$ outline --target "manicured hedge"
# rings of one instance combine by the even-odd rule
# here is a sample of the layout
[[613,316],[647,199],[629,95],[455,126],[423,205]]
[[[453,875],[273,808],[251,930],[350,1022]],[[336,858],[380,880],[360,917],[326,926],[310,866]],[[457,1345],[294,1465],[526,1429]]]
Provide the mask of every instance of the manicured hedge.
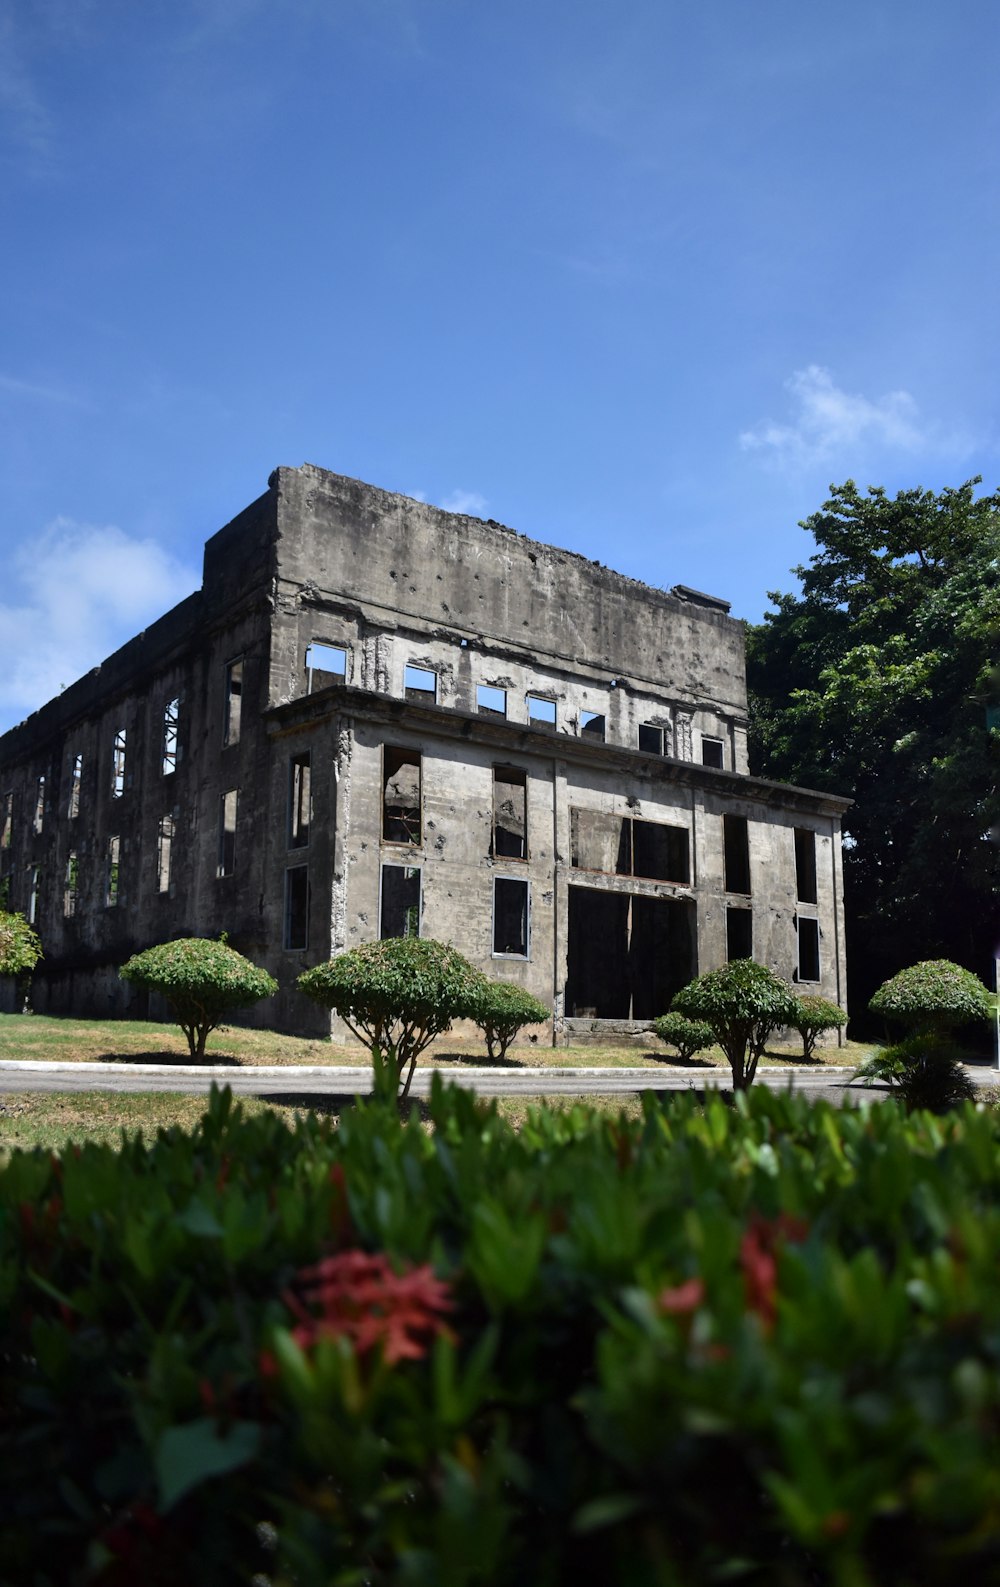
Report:
[[736,1101],[649,1100],[641,1121],[538,1111],[518,1135],[491,1109],[435,1083],[431,1130],[370,1105],[290,1130],[272,1115],[245,1121],[223,1092],[192,1137],[171,1130],[152,1145],[13,1154],[0,1172],[0,1559],[4,1578],[41,1587],[83,1582],[323,1584],[697,1584],[730,1581],[773,1587],[892,1587],[1000,1579],[1000,1200],[1000,1125],[991,1111],[905,1118],[893,1105],[846,1112],[761,1090]]

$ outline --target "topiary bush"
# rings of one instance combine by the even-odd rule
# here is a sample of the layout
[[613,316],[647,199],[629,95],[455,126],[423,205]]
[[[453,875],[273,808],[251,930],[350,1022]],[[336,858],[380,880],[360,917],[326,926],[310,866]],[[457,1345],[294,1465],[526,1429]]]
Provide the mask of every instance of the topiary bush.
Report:
[[943,1034],[966,1024],[992,1018],[993,1001],[983,983],[971,972],[947,960],[924,961],[900,971],[880,987],[869,1003],[869,1010],[915,1030]]
[[364,944],[302,974],[296,984],[308,996],[336,1013],[371,1053],[376,1093],[383,1098],[407,1098],[417,1058],[435,1037],[446,1032],[457,1017],[475,1020],[487,981],[455,948],[429,938],[392,938]]
[[690,1019],[679,1013],[667,1013],[656,1018],[652,1024],[655,1035],[666,1044],[673,1047],[683,1062],[689,1061],[694,1055],[715,1045],[716,1038],[714,1028],[704,1021]]
[[795,996],[795,1013],[788,1023],[801,1036],[803,1043],[803,1057],[807,1062],[813,1056],[818,1038],[824,1031],[841,1028],[847,1024],[848,1014],[837,1005],[814,993]]
[[734,1091],[744,1090],[752,1083],[767,1040],[775,1028],[791,1024],[795,1013],[795,997],[789,985],[763,966],[749,959],[740,959],[698,977],[674,996],[670,1010],[707,1024],[731,1065]]
[[488,1056],[491,1061],[502,1062],[513,1039],[526,1025],[542,1023],[550,1018],[549,1010],[535,997],[520,987],[508,982],[485,981],[478,998],[476,1012],[472,1017],[485,1036]]
[[204,1057],[207,1037],[231,1011],[270,996],[278,990],[278,983],[264,970],[256,966],[226,943],[225,939],[184,938],[161,944],[134,955],[120,968],[120,977],[134,986],[163,995],[188,1042],[191,1058],[200,1063]]

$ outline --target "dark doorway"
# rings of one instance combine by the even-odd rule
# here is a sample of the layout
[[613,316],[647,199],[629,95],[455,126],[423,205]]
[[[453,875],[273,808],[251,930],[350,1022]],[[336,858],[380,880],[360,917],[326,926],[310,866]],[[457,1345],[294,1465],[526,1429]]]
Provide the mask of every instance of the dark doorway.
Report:
[[667,1011],[672,995],[695,976],[695,907],[692,901],[656,898],[573,886],[569,888],[568,940],[567,1017],[647,1020]]

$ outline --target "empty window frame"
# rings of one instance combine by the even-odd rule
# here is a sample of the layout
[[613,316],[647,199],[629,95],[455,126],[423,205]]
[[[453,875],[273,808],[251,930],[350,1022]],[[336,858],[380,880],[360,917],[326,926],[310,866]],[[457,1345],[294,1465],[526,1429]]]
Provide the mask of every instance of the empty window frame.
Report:
[[507,718],[507,691],[501,687],[483,684],[478,684],[476,694],[476,701],[479,714],[501,718]]
[[421,755],[419,751],[389,746],[383,746],[383,839],[388,842],[419,845],[422,839],[421,820]]
[[67,810],[68,818],[72,820],[79,817],[80,810],[82,775],[83,756],[79,753],[74,756],[71,770],[70,789]]
[[639,724],[638,734],[640,751],[662,756],[669,752],[667,746],[669,742],[665,729],[661,726],[649,723]]
[[41,775],[37,778],[35,804],[33,818],[33,829],[36,834],[42,834],[44,824],[46,781],[45,776]]
[[29,924],[36,925],[39,911],[41,881],[41,872],[38,866],[29,867],[28,903],[26,915]]
[[549,698],[530,693],[526,697],[528,724],[552,731],[556,731],[557,719],[557,711],[556,702]]
[[523,769],[496,765],[493,769],[493,826],[491,854],[495,857],[524,860],[528,857],[527,839],[526,774]]
[[309,751],[303,751],[288,760],[288,810],[287,839],[289,848],[307,847],[310,841],[311,817],[311,764]]
[[690,878],[689,834],[686,828],[614,814],[570,808],[571,862],[574,868],[686,885]]
[[798,953],[797,975],[796,979],[801,982],[819,982],[821,978],[820,967],[820,938],[819,923],[816,918],[799,916],[796,921]]
[[171,885],[172,850],[176,829],[176,823],[173,815],[165,815],[159,820],[157,846],[157,863],[158,891],[161,895],[169,894]]
[[79,882],[79,865],[78,854],[72,850],[68,855],[65,874],[63,910],[64,918],[71,918],[76,914]]
[[348,654],[346,647],[328,644],[313,640],[306,649],[305,662],[307,674],[307,692],[313,692],[336,683],[346,683]]
[[284,924],[284,948],[289,951],[304,951],[308,945],[308,920],[309,890],[308,865],[299,865],[287,869],[285,873]]
[[796,892],[797,900],[801,902],[816,903],[818,899],[817,892],[816,833],[805,829],[796,829],[794,833],[795,848]]
[[244,679],[244,658],[240,657],[228,663],[225,670],[225,686],[223,740],[223,746],[229,746],[238,743],[240,738],[242,702]]
[[435,703],[437,698],[438,676],[435,671],[412,664],[406,664],[404,671],[404,691],[406,699],[420,703]]
[[580,730],[581,736],[587,736],[601,742],[605,742],[606,732],[606,720],[605,715],[585,710],[580,713]]
[[121,728],[115,735],[113,743],[112,762],[112,797],[117,798],[125,793],[127,729]]
[[118,905],[120,893],[120,866],[121,840],[117,834],[109,838],[107,843],[105,865],[105,880],[104,901],[106,907],[114,907]]
[[724,856],[724,885],[727,892],[750,895],[751,889],[748,824],[747,818],[734,815],[723,815]]
[[716,769],[724,769],[724,748],[723,739],[701,735],[701,745],[702,765]]
[[516,878],[496,877],[494,881],[493,912],[493,956],[527,958],[529,954],[529,936],[530,930],[528,881]]
[[388,864],[381,867],[381,889],[379,913],[379,938],[416,938],[420,933],[421,895],[421,872],[419,867]]
[[217,877],[222,878],[231,875],[235,868],[237,815],[238,811],[238,790],[228,790],[220,796],[219,830],[218,841]]
[[745,907],[730,907],[726,909],[727,960],[748,959],[753,957],[753,943],[752,910]]
[[161,774],[165,776],[171,774],[176,770],[179,758],[179,733],[180,697],[170,700],[164,708],[162,732]]
[[2,830],[0,830],[0,851],[9,851],[12,844],[13,820],[13,792],[9,791],[4,795],[3,802]]

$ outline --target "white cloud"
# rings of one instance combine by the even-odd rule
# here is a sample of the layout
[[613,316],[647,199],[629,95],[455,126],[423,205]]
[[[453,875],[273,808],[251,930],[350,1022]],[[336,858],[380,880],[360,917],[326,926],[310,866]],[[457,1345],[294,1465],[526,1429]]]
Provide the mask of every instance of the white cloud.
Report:
[[68,404],[81,407],[86,405],[81,399],[69,391],[58,387],[39,385],[21,380],[15,377],[0,373],[0,391],[16,397],[24,396],[33,399],[60,404]]
[[48,153],[51,130],[50,118],[38,92],[23,52],[12,7],[4,3],[0,8],[0,125],[6,123],[15,143],[35,156],[43,156]]
[[15,552],[7,565],[6,601],[0,603],[0,653],[5,659],[0,681],[0,715],[8,725],[34,710],[101,661],[200,584],[199,573],[184,566],[153,540],[136,537],[114,526],[94,526],[59,517],[32,543]]
[[477,492],[457,489],[441,501],[441,506],[448,511],[456,513],[477,516],[481,516],[487,507],[487,499]]
[[844,391],[835,384],[829,370],[815,364],[795,372],[785,384],[793,399],[792,422],[782,424],[767,420],[740,434],[741,449],[762,452],[781,462],[800,465],[824,461],[866,444],[912,452],[937,440],[932,428],[921,422],[915,401],[907,391],[892,391],[875,400]]

